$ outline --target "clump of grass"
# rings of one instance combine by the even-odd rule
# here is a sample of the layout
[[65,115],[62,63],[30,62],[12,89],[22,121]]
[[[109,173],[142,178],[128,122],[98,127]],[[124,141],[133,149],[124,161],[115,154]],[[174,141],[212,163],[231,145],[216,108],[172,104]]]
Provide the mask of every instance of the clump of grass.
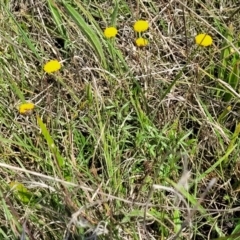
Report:
[[[208,3],[204,1],[188,3],[188,7],[181,2],[167,4],[163,1],[138,2],[136,6],[121,0],[112,4],[107,1],[91,3],[87,1],[48,1],[43,2],[25,1],[21,3],[14,1],[1,3],[1,60],[0,80],[1,88],[0,119],[1,189],[0,238],[5,239],[162,239],[229,239],[238,236],[239,222],[235,208],[239,194],[238,154],[239,150],[238,91],[239,65],[238,8],[232,2],[222,3],[221,14],[217,2]],[[231,18],[231,25],[221,17]]]

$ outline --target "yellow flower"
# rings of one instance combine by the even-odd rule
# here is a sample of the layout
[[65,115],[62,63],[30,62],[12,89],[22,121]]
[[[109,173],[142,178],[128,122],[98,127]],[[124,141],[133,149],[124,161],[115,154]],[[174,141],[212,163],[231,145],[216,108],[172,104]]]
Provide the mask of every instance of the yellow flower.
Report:
[[114,27],[107,27],[104,31],[104,36],[107,38],[112,38],[116,36],[118,32],[116,28]]
[[204,33],[200,33],[202,34],[198,34],[195,38],[195,42],[197,45],[204,46],[204,47],[212,45],[213,41],[211,36]]
[[139,20],[137,21],[136,21],[133,27],[135,32],[144,32],[144,31],[148,30],[149,26],[149,25],[148,21],[144,20]]
[[59,61],[57,60],[51,60],[47,62],[44,66],[44,71],[47,73],[52,73],[58,71],[61,67],[61,65]]
[[135,41],[136,45],[139,47],[143,47],[147,45],[148,45],[148,40],[144,38],[140,37],[141,38],[137,38]]
[[25,115],[27,115],[31,113],[35,106],[33,103],[27,102],[29,103],[23,103],[19,105],[19,113]]

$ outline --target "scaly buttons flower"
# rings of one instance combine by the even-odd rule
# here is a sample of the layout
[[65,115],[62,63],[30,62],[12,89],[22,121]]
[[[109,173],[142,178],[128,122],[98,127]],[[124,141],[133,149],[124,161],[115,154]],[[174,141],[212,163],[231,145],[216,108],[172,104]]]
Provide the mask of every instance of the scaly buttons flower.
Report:
[[118,32],[116,28],[114,27],[107,27],[104,31],[104,36],[107,38],[112,38],[116,36]]
[[136,21],[133,27],[135,32],[144,32],[144,31],[148,30],[149,26],[149,25],[148,21],[144,20],[139,20],[137,21]]
[[198,45],[206,47],[212,45],[213,41],[211,36],[207,34],[203,33],[199,34],[195,37],[195,43]]
[[34,108],[36,106],[32,103],[28,102],[29,103],[23,103],[19,105],[19,113],[24,115],[25,114],[30,114]]
[[137,38],[135,41],[136,45],[139,47],[143,47],[147,45],[148,45],[148,40],[144,38],[140,37],[141,38]]
[[58,71],[61,67],[61,63],[57,60],[51,60],[47,62],[44,66],[44,71],[47,73],[52,73]]

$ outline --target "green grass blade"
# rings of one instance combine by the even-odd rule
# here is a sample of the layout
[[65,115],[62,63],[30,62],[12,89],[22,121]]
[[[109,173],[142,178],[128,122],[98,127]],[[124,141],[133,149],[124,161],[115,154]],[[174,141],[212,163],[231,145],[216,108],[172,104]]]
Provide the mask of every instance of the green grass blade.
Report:
[[54,21],[62,37],[67,38],[66,33],[66,29],[65,29],[63,24],[63,20],[59,11],[56,2],[52,0],[48,0],[48,6],[49,8]]
[[111,16],[111,24],[112,26],[116,26],[117,21],[118,9],[118,1],[116,0],[115,6],[113,12]]
[[216,162],[203,173],[199,176],[197,177],[196,182],[199,182],[206,177],[209,173],[214,172],[215,169],[219,166],[225,161],[226,161],[227,158],[228,160],[229,155],[233,152],[236,147],[236,145],[233,145],[235,146],[231,146],[233,147],[228,149],[227,150],[223,157],[219,158]]
[[105,57],[100,40],[97,35],[89,25],[85,22],[83,18],[70,4],[64,3],[63,4],[64,6],[67,11],[74,21],[85,35],[98,55],[99,59],[101,63],[104,68],[107,68],[106,60]]
[[[235,130],[233,134],[230,142],[226,151],[227,152],[234,148],[234,144],[235,145],[237,140],[240,133],[240,124],[239,122],[235,128]],[[228,160],[228,156],[224,161],[224,164],[228,164],[229,158]]]
[[[232,70],[230,74],[229,75],[228,82],[233,89],[236,90],[239,83],[240,72],[239,69],[239,62],[235,62],[235,63],[232,62],[233,69]],[[232,94],[227,92],[228,93],[225,93],[223,97],[224,101],[230,101],[232,98]]]
[[13,80],[11,76],[9,74],[7,70],[7,66],[6,68],[3,64],[2,67],[5,70],[6,74],[6,75],[8,78],[9,83],[10,87],[16,96],[20,99],[22,103],[26,102],[26,100],[24,94],[21,89],[21,88],[17,83],[17,82]]
[[64,160],[62,156],[60,154],[47,128],[46,127],[46,126],[42,121],[40,117],[37,117],[37,121],[40,128],[44,137],[47,142],[49,148],[56,158],[58,163],[59,167],[62,167],[64,164]]
[[40,55],[39,54],[31,40],[27,35],[25,31],[24,31],[20,25],[16,20],[12,13],[6,8],[5,9],[8,13],[11,18],[16,25],[18,30],[20,34],[23,38],[23,39],[29,48],[35,56],[36,57],[39,59],[41,59]]

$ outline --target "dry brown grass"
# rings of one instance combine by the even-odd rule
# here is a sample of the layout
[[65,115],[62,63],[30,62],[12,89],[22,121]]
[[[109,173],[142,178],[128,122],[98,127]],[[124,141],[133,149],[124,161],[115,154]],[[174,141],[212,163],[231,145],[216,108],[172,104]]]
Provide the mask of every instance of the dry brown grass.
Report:
[[[110,46],[100,31],[110,24],[112,11],[116,5],[107,1],[69,1],[100,40],[106,61],[105,67],[89,38],[68,12],[62,1],[29,0],[5,1],[0,6],[0,59],[1,63],[0,76],[1,95],[0,114],[1,195],[0,234],[2,239],[117,239],[211,239],[238,233],[239,185],[238,155],[240,144],[235,128],[239,120],[238,87],[226,86],[234,95],[228,102],[216,94],[219,89],[226,92],[226,87],[220,87],[221,80],[229,83],[228,79],[218,79],[225,60],[229,61],[226,71],[232,72],[231,57],[222,57],[223,50],[229,46],[239,55],[239,9],[235,1],[150,1],[118,1],[117,27],[120,33]],[[135,34],[132,28],[134,21],[141,18],[148,20],[151,28],[144,35],[150,42],[148,47],[139,50],[134,44]],[[56,154],[52,150],[37,121],[37,115],[41,118],[65,163],[63,167],[58,166]],[[214,38],[213,46],[206,48],[196,47],[193,36],[204,31]],[[44,74],[41,66],[50,59],[58,59],[63,65],[61,71],[53,75]],[[16,108],[24,99],[36,103],[36,111],[31,116],[19,116]],[[12,181],[23,184],[24,188],[15,190],[9,186]],[[57,11],[62,24],[57,26],[52,13]],[[228,37],[231,27],[234,29],[231,42]],[[222,114],[230,104],[233,108],[226,114]],[[208,188],[211,179],[218,180]],[[56,8],[51,9],[49,3]]]

